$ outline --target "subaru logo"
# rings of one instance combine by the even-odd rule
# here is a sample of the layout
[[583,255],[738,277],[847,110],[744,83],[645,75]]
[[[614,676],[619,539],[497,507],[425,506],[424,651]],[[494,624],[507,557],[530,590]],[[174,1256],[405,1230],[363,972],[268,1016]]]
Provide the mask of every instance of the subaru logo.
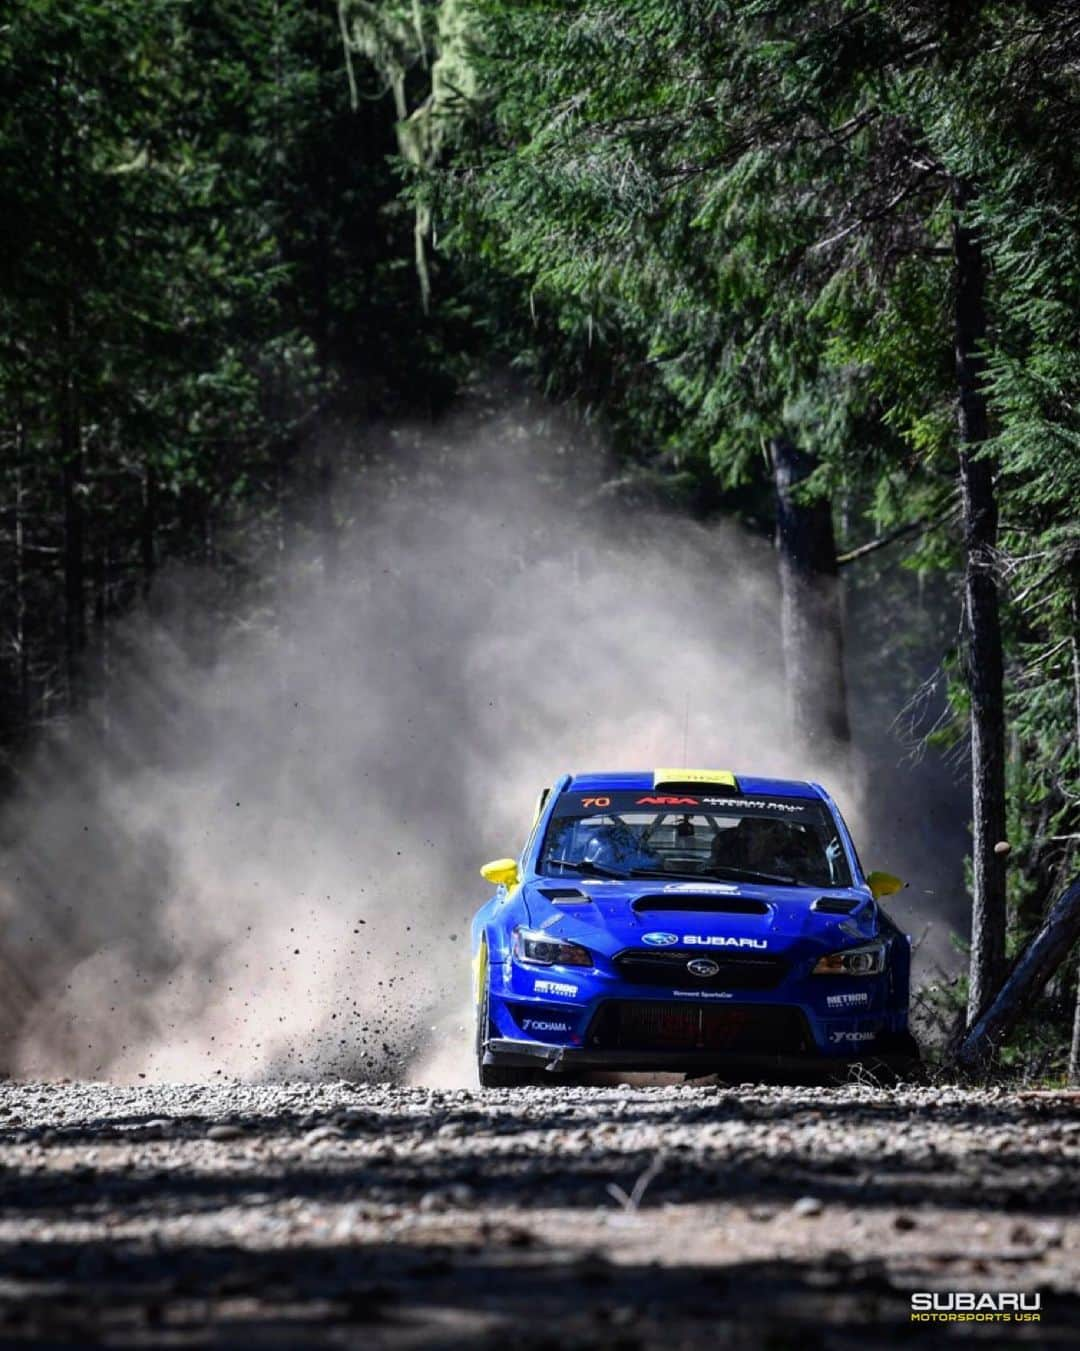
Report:
[[711,959],[698,958],[688,962],[687,969],[691,974],[701,977],[711,977],[716,975],[720,969],[719,965]]
[[678,943],[678,936],[674,933],[659,931],[645,933],[642,937],[643,942],[651,946],[670,946]]

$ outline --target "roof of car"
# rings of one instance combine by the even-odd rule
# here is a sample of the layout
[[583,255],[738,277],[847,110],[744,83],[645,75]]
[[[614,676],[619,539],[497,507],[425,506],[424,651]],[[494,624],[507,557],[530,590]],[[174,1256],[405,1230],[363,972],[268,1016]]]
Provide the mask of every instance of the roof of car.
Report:
[[[692,783],[702,791],[730,786],[733,780],[741,794],[807,798],[819,798],[821,794],[814,784],[804,781],[768,778],[736,774],[726,771],[681,771],[688,776],[686,780],[678,779],[679,770],[594,772],[573,775],[565,790],[573,792],[632,791],[652,791],[660,783],[680,782],[687,786]],[[715,778],[709,777],[710,773],[715,773]]]

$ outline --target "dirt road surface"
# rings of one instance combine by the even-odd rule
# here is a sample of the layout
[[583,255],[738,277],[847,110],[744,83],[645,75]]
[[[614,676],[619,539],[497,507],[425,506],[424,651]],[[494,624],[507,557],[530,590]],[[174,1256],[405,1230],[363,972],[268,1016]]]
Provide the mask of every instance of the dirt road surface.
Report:
[[[1075,1097],[922,1087],[561,1087],[492,1092],[420,1090],[346,1083],[135,1087],[55,1082],[0,1086],[0,1342],[4,1345],[514,1347],[854,1347],[962,1345],[1076,1345],[1080,1315],[1080,1106]],[[1039,1322],[911,1323],[912,1291],[986,1291],[1040,1295]]]

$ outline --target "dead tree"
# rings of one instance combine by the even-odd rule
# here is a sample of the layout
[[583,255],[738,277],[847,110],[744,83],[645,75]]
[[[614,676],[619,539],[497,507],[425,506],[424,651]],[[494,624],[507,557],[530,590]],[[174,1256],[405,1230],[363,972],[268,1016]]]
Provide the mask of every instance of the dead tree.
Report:
[[956,1064],[963,1070],[977,1070],[988,1066],[1001,1043],[1019,1019],[1030,1007],[1054,973],[1066,959],[1080,936],[1080,879],[1073,882],[1052,906],[1042,926],[1021,955],[1001,988],[964,1037],[956,1054]]
[[1005,967],[1006,900],[1005,857],[994,849],[1005,837],[1006,819],[1003,657],[998,591],[994,568],[998,521],[993,465],[981,452],[988,437],[988,413],[985,392],[986,264],[979,236],[964,219],[972,195],[968,184],[958,183],[955,190],[954,248],[955,264],[955,354],[959,412],[960,478],[966,563],[964,593],[964,670],[970,698],[971,720],[973,910],[968,1011],[969,1023],[974,1024],[999,983]]
[[777,436],[770,444],[777,508],[777,543],[781,589],[781,633],[790,725],[795,735],[807,746],[817,746],[823,740],[844,749],[850,741],[844,663],[843,617],[831,507],[826,499],[804,502],[798,489],[814,469],[814,461],[785,438]]
[[1074,1013],[1067,1077],[1068,1083],[1073,1086],[1080,1086],[1080,969],[1077,973],[1078,986],[1075,1000]]

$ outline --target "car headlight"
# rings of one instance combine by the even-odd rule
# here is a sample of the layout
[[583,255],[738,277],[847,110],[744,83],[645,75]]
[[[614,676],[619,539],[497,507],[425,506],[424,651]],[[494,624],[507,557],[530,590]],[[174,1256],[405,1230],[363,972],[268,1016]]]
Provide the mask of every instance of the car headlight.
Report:
[[513,951],[515,958],[522,962],[547,966],[558,965],[591,967],[593,963],[592,954],[581,945],[562,941],[543,932],[516,928],[513,934]]
[[830,954],[819,959],[813,969],[813,974],[851,976],[866,976],[879,974],[884,970],[885,956],[885,944],[875,943]]

